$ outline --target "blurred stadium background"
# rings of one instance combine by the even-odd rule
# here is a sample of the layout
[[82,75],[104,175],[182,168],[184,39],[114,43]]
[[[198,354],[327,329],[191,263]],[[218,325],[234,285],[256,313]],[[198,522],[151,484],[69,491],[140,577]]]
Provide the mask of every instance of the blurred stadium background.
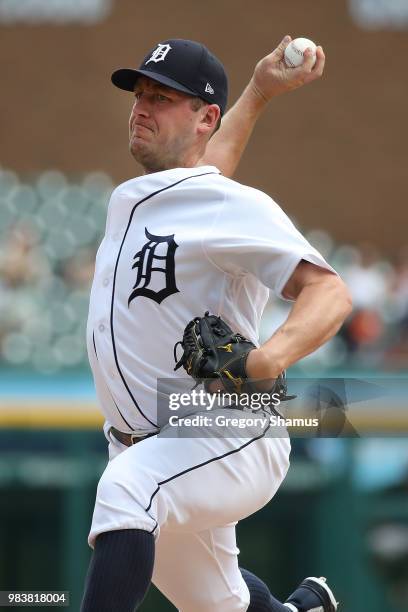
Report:
[[[70,590],[72,611],[78,610],[89,553],[86,542],[97,481],[106,461],[106,449],[86,356],[84,333],[94,257],[103,232],[107,204],[113,185],[136,174],[127,149],[127,118],[132,100],[109,85],[109,74],[115,67],[136,64],[150,46],[167,37],[193,38],[204,42],[223,60],[229,72],[232,103],[251,74],[254,62],[272,49],[285,33],[308,36],[324,46],[328,59],[324,80],[272,102],[259,124],[235,178],[269,192],[344,277],[353,293],[354,311],[337,338],[293,369],[292,376],[408,377],[408,253],[406,200],[407,150],[405,138],[407,86],[405,60],[408,50],[408,2],[404,0],[293,1],[286,5],[278,1],[210,0],[205,5],[179,0],[171,4],[160,0],[0,0],[0,48],[3,70],[3,94],[0,99],[1,154],[0,173],[0,590]],[[291,472],[277,497],[261,512],[239,525],[241,564],[262,576],[278,596],[285,597],[305,574],[325,574],[336,586],[345,612],[401,612],[408,609],[408,441],[402,428],[400,437],[347,439],[294,440]],[[264,315],[262,332],[265,337],[284,319],[286,306],[272,300]],[[158,612],[173,609],[153,588],[142,610]]]

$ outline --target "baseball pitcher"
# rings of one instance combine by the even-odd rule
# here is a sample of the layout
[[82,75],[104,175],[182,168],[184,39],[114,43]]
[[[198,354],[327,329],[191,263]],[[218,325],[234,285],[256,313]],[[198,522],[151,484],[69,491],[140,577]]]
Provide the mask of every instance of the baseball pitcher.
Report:
[[[152,581],[181,612],[334,612],[338,603],[324,578],[307,577],[284,602],[279,602],[259,578],[239,567],[235,531],[237,522],[259,510],[275,495],[289,468],[290,441],[287,435],[274,435],[268,418],[256,421],[241,435],[234,430],[230,416],[238,418],[243,412],[239,402],[215,409],[225,422],[222,436],[208,436],[203,428],[193,435],[167,435],[158,413],[158,380],[175,378],[204,382],[207,393],[276,392],[279,398],[286,395],[284,370],[334,336],[350,310],[350,295],[338,275],[297,230],[279,206],[266,194],[230,179],[258,117],[272,97],[317,79],[323,71],[324,53],[319,46],[315,67],[308,52],[303,66],[289,70],[281,60],[290,37],[286,37],[276,50],[258,63],[250,82],[235,106],[226,114],[228,85],[224,66],[205,46],[193,41],[177,39],[164,40],[150,50],[137,69],[118,69],[112,75],[113,85],[130,92],[134,99],[129,122],[129,152],[142,166],[145,173],[116,187],[109,203],[105,235],[97,253],[88,320],[87,343],[98,399],[106,421],[104,431],[109,444],[109,462],[99,482],[89,540],[94,552],[86,581],[82,612],[131,612],[138,609]],[[259,345],[259,322],[270,291],[294,303],[287,320],[265,344]],[[273,406],[265,406],[264,415],[272,414]]]

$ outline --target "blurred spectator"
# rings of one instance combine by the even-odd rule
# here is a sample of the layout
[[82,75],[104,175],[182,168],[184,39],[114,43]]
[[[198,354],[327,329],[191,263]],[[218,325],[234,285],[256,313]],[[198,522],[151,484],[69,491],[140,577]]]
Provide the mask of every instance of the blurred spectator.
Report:
[[0,249],[0,342],[8,332],[21,329],[31,309],[30,304],[33,291],[36,282],[50,274],[50,268],[44,256],[37,248],[38,237],[34,229],[26,222],[19,221],[10,230],[4,243]]
[[398,255],[395,268],[396,272],[391,294],[392,304],[392,317],[394,322],[393,329],[393,338],[390,344],[386,358],[391,367],[406,368],[408,363],[408,245],[402,249]]
[[6,239],[5,244],[0,247],[0,277],[3,286],[16,288],[34,283],[39,278],[45,275],[49,272],[49,267],[45,258],[35,247],[38,241],[38,237],[35,230],[26,222],[22,221],[17,223],[11,230]]
[[94,272],[94,268],[96,253],[96,249],[92,248],[83,248],[73,256],[66,261],[63,265],[61,275],[65,283],[72,289],[77,288],[83,289],[89,291]]
[[353,300],[353,312],[343,328],[343,336],[351,353],[367,349],[372,350],[381,340],[385,332],[385,328],[382,315],[389,299],[392,276],[381,261],[376,248],[372,244],[364,243],[359,246],[359,261],[344,272],[343,277],[350,290]]
[[402,326],[407,330],[408,326],[408,245],[401,250],[401,251],[397,260],[396,267],[396,274],[393,289],[393,297],[395,308],[395,318],[400,321]]
[[351,267],[343,273],[343,277],[348,286],[353,298],[353,303],[354,309],[359,311],[365,309],[378,312],[382,310],[389,294],[390,284],[390,279],[387,273],[390,272],[381,260],[378,252],[375,246],[369,243],[362,243],[358,248],[359,256],[359,260]]

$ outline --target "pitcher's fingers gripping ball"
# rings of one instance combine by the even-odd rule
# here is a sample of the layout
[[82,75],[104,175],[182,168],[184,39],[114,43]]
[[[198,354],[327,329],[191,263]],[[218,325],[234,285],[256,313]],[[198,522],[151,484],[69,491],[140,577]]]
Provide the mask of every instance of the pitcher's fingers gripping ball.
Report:
[[286,63],[288,67],[294,68],[302,65],[305,60],[305,53],[307,49],[311,49],[311,57],[313,62],[312,67],[316,64],[316,44],[312,40],[305,38],[297,38],[289,43],[285,50],[284,54],[284,58]]
[[325,55],[321,46],[317,46],[313,44],[315,48],[314,52],[307,47],[303,49],[302,61],[295,65],[294,67],[286,62],[285,57],[286,51],[294,41],[289,34],[283,38],[281,42],[274,51],[260,60],[256,66],[251,82],[252,87],[255,93],[264,100],[268,101],[275,96],[298,88],[306,84],[313,82],[322,76],[325,64]]

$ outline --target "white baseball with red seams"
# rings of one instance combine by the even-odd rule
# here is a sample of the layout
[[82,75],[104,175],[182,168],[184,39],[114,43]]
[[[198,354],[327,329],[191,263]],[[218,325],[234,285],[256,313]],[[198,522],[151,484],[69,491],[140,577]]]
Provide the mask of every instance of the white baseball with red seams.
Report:
[[302,259],[329,270],[333,269],[299,232],[282,210],[268,195],[222,176],[215,166],[168,169],[131,179],[114,190],[109,205],[105,236],[98,251],[88,317],[87,346],[99,403],[106,420],[105,434],[109,441],[109,463],[99,483],[89,541],[92,547],[98,534],[113,530],[140,529],[153,533],[157,543],[153,582],[182,612],[245,612],[249,603],[249,591],[238,568],[238,551],[235,538],[235,522],[259,510],[275,495],[289,468],[290,441],[287,435],[272,435],[268,427],[254,426],[244,437],[174,437],[152,436],[128,448],[109,434],[109,427],[141,436],[157,431],[157,380],[161,378],[182,378],[185,374],[174,370],[173,346],[182,336],[186,323],[207,311],[222,317],[231,327],[259,345],[259,323],[271,289],[278,297]]
[[287,66],[292,68],[297,67],[303,64],[304,58],[304,52],[307,48],[311,49],[314,55],[313,67],[316,61],[316,44],[312,40],[305,38],[300,37],[294,40],[289,43],[285,50],[284,54],[285,62]]

